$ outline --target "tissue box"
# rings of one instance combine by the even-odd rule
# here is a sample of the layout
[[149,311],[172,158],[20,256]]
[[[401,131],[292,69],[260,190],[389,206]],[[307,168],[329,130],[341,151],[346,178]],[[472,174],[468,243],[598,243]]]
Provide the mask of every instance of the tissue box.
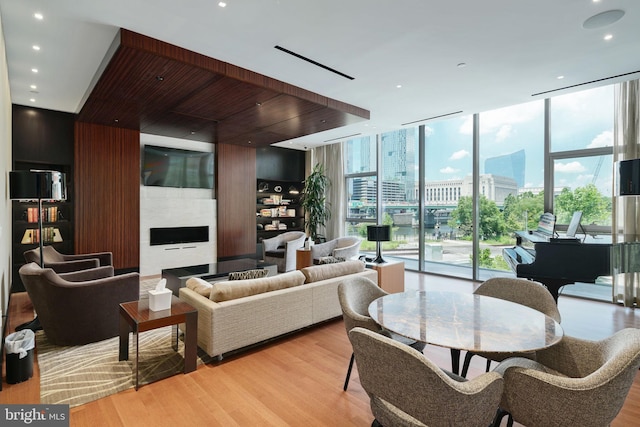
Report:
[[170,309],[171,306],[172,292],[170,289],[164,289],[159,291],[155,290],[149,290],[149,309],[153,311],[160,311]]

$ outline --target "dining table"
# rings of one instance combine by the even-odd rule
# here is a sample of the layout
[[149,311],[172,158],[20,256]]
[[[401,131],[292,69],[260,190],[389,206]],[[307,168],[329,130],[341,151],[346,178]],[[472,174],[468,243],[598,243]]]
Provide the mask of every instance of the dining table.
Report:
[[452,371],[459,374],[459,359],[461,351],[504,353],[531,352],[552,346],[561,340],[564,333],[561,326],[557,321],[541,312],[526,306],[502,299],[469,293],[449,291],[410,291],[386,295],[375,300],[368,307],[369,316],[386,330],[416,341],[451,349],[452,355]]

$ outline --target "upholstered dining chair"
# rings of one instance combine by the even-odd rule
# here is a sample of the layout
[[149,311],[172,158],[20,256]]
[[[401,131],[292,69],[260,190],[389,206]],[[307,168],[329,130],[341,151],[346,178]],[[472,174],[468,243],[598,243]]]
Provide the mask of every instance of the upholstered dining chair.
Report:
[[490,425],[497,411],[503,389],[503,378],[496,372],[484,373],[468,381],[460,377],[454,380],[453,375],[442,370],[420,352],[385,336],[357,326],[349,332],[362,385],[369,396],[371,409],[375,418],[373,425],[381,425],[386,427],[401,426],[459,426],[486,426]]
[[[43,267],[50,268],[59,273],[64,273],[103,266],[108,266],[113,265],[111,252],[100,252],[94,253],[69,255],[60,253],[53,246],[49,245],[43,247],[43,257],[44,263]],[[24,252],[24,257],[27,263],[32,262],[36,263],[40,266],[40,251],[38,247]]]
[[[391,332],[384,329],[371,318],[368,313],[368,308],[369,304],[378,298],[389,294],[371,280],[365,277],[356,277],[345,280],[338,285],[338,295],[343,317],[345,327],[347,334],[352,328],[359,327],[365,328],[374,332],[383,334],[401,343],[412,347],[420,352],[426,347],[424,343],[414,341]],[[349,364],[343,388],[345,392],[347,389],[354,362],[354,354],[352,353]]]
[[[500,407],[512,417],[509,422],[514,421],[529,427],[572,426],[608,426],[620,411],[640,367],[640,329],[627,328],[599,341],[589,341],[565,335],[560,343],[536,353],[536,361],[524,358],[514,358],[503,361],[493,371],[503,375],[505,385]],[[495,425],[499,425],[502,417],[496,417]]]
[[304,232],[294,231],[288,231],[267,239],[262,239],[263,257],[264,261],[272,264],[276,264],[279,273],[291,271],[296,269],[296,253],[297,249],[302,248],[306,237]]
[[[556,303],[550,292],[540,283],[526,279],[516,278],[496,277],[484,281],[473,293],[477,295],[488,296],[505,300],[527,306],[543,313],[560,323],[561,316]],[[490,371],[491,361],[499,362],[508,358],[517,356],[531,358],[535,358],[535,352],[525,353],[492,353],[466,352],[461,373],[462,377],[466,377],[472,357],[476,355],[486,358],[486,371]]]
[[103,340],[118,335],[119,329],[119,303],[139,300],[139,273],[130,273],[114,276],[113,267],[108,266],[68,273],[59,274],[50,268],[42,268],[35,263],[28,263],[19,268],[19,274],[36,311],[44,332],[51,343],[57,345],[79,345]]

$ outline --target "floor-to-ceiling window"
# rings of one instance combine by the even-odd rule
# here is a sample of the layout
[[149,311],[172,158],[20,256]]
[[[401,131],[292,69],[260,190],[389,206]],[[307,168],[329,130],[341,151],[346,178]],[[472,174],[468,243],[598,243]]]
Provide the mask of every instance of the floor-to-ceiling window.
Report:
[[479,114],[479,220],[478,231],[479,247],[478,262],[480,279],[485,279],[496,275],[500,272],[511,272],[511,269],[502,256],[503,248],[515,245],[514,231],[527,229],[529,225],[534,226],[543,211],[544,165],[544,101],[540,100],[485,112]]
[[473,139],[472,116],[456,118],[427,123],[424,127],[424,169],[423,210],[424,232],[423,264],[421,269],[428,272],[454,275],[458,277],[472,278],[471,266],[473,230],[471,212],[472,182],[473,161],[472,163]]
[[404,260],[407,268],[459,277],[480,279],[513,273],[502,257],[502,249],[515,244],[514,231],[535,228],[541,214],[547,209],[557,216],[558,231],[564,231],[575,211],[582,211],[584,231],[594,234],[610,232],[612,184],[613,85],[461,117],[429,122],[414,128],[406,128],[370,137],[350,140],[345,145],[345,170],[348,199],[347,233],[364,237],[363,252],[374,252],[374,244],[366,241],[366,225],[378,222],[392,225],[392,242],[384,244],[386,255]]
[[365,253],[375,253],[375,244],[366,241],[366,225],[377,223],[378,213],[377,182],[377,144],[375,136],[348,140],[345,145],[345,184],[347,200],[346,227],[346,234],[352,236],[358,236],[364,239],[361,245],[361,251]]
[[[550,144],[549,155],[553,168],[547,180],[553,191],[553,211],[560,229],[564,229],[575,212],[581,212],[582,216],[578,236],[588,242],[598,242],[606,239],[605,235],[609,234],[612,219],[614,96],[614,86],[607,86],[551,98],[549,102],[550,114]],[[597,279],[596,284],[578,284],[564,287],[563,292],[576,295],[609,299],[611,295],[611,282],[607,277]]]

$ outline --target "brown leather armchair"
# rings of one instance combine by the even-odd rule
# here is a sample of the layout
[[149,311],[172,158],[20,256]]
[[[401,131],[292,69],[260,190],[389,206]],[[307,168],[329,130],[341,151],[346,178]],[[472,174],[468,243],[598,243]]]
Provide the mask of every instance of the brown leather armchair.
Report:
[[28,263],[20,268],[19,273],[35,309],[38,314],[38,318],[50,342],[56,345],[79,345],[103,340],[119,334],[119,303],[139,300],[139,273],[131,273],[113,276],[113,267],[109,266],[58,275],[52,268],[42,268],[35,263]]
[[[101,252],[85,254],[68,255],[59,253],[53,246],[44,246],[43,250],[44,268],[50,268],[59,273],[64,273],[96,267],[113,265],[111,252]],[[24,252],[24,257],[27,263],[32,262],[36,263],[40,266],[40,251],[38,247]]]

